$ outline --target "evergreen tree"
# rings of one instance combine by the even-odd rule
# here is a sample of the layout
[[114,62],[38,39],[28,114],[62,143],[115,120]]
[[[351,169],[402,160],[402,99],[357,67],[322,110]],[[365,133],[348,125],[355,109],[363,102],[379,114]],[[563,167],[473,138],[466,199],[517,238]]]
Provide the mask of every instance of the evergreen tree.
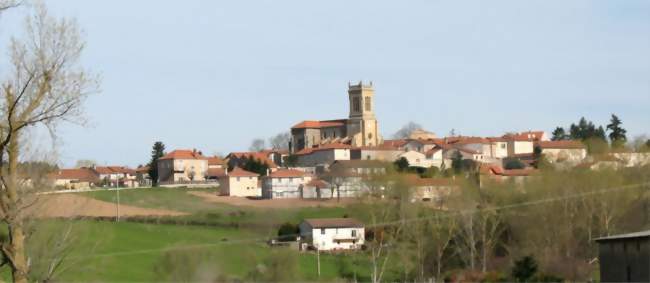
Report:
[[556,141],[569,139],[569,135],[568,135],[563,127],[556,127],[556,128],[552,133],[553,136],[552,136],[551,140]]
[[409,167],[410,166],[408,161],[405,157],[401,157],[401,158],[395,161],[394,164],[395,167],[398,172],[401,172],[408,171]]
[[463,157],[459,150],[457,150],[453,153],[452,158],[452,166],[454,173],[456,173],[457,174],[462,172],[464,167],[463,161]]
[[253,157],[249,157],[251,158],[246,158],[243,164],[242,169],[247,171],[256,173],[260,175],[261,176],[266,176],[269,168],[269,166],[265,163],[260,160]]
[[599,139],[597,140],[607,141],[606,136],[604,128],[602,126],[596,127],[593,122],[589,121],[582,117],[577,124],[570,124],[570,131],[569,135],[571,139],[586,141],[586,140]]
[[623,146],[627,140],[626,134],[626,130],[621,127],[622,122],[616,115],[612,114],[610,120],[610,124],[607,125],[607,129],[610,131],[609,136],[611,142],[612,148],[619,148]]
[[154,187],[158,186],[158,177],[159,177],[157,164],[159,159],[164,156],[165,147],[163,143],[159,141],[158,141],[154,143],[152,150],[150,163],[148,164],[149,168],[149,175],[152,181],[152,186],[155,186]]

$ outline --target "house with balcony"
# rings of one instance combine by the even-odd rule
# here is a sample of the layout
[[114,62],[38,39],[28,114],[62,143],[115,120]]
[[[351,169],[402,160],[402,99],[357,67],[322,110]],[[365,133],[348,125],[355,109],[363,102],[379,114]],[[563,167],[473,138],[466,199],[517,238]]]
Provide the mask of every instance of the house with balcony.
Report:
[[202,182],[206,181],[206,177],[209,166],[207,157],[203,156],[201,152],[194,149],[195,150],[175,150],[165,155],[159,159],[157,164],[159,177],[159,183],[164,184],[177,184],[198,182]]
[[357,220],[352,218],[322,218],[320,219],[305,219],[299,226],[300,233],[302,244],[308,248],[320,251],[335,251],[358,250],[363,246],[365,239],[365,231],[364,224]]

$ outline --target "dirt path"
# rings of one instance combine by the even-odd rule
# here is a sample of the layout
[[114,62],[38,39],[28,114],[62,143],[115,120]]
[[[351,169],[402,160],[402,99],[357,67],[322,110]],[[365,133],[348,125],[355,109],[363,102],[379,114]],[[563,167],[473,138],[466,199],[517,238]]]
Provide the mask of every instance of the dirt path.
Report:
[[324,200],[315,200],[293,199],[251,199],[240,197],[219,196],[212,193],[197,191],[189,191],[188,194],[189,194],[203,198],[207,202],[221,203],[236,206],[245,206],[261,208],[291,208],[314,207],[332,207],[343,206],[355,202],[355,199],[342,199],[338,203],[336,199]]
[[[113,203],[102,201],[87,197],[74,194],[57,194],[55,195],[46,195],[40,196],[36,204],[28,209],[28,213],[32,213],[36,217],[48,218],[49,217],[107,217],[116,216],[116,205]],[[120,205],[120,216],[175,216],[186,215],[186,213],[171,210],[143,208],[126,205]]]

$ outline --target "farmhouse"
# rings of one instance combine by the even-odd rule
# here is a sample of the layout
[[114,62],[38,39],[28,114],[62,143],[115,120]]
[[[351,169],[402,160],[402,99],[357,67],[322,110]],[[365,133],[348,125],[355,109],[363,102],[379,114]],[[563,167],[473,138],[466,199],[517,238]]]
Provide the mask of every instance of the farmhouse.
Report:
[[202,153],[196,150],[175,150],[158,159],[158,165],[159,182],[162,184],[168,184],[198,181],[204,181],[208,167],[208,158],[202,155]]
[[364,225],[358,220],[350,218],[325,218],[321,219],[305,219],[299,226],[301,238],[303,242],[307,247],[321,251],[354,250],[361,248],[364,243],[365,235]]
[[225,196],[248,197],[261,197],[261,192],[258,183],[259,174],[247,171],[236,166],[231,172],[227,172],[220,182],[220,194]]
[[58,172],[48,175],[49,178],[53,180],[56,187],[75,190],[76,189],[87,189],[95,186],[99,184],[100,180],[99,175],[95,171],[90,168],[80,168],[78,169],[62,169],[58,170]]

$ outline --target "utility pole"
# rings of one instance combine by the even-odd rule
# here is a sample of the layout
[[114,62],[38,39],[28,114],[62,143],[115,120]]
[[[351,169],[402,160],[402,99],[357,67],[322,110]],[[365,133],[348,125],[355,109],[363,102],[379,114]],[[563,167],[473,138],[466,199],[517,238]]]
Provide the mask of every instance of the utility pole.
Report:
[[116,222],[119,222],[120,214],[119,206],[120,206],[119,186],[119,177],[116,181],[116,200],[117,198],[116,205]]
[[320,262],[320,251],[318,247],[317,248],[317,269],[318,277],[320,278],[321,271]]

